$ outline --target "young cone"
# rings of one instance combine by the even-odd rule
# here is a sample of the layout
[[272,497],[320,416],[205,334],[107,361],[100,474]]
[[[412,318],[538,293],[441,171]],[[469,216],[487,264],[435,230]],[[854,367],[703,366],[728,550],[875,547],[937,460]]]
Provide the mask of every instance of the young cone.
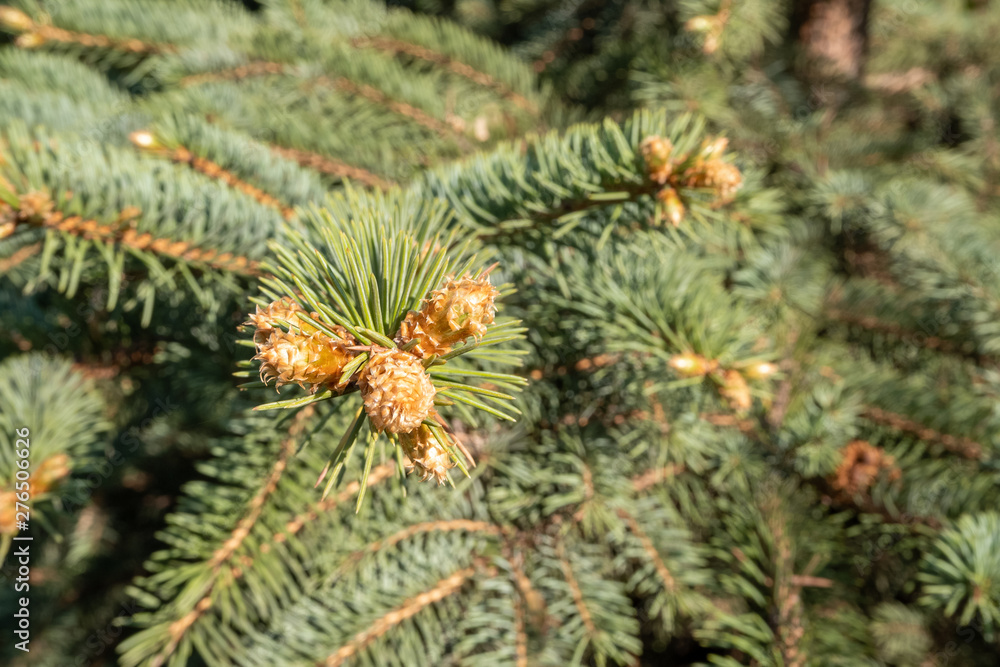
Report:
[[365,409],[376,432],[407,433],[416,430],[432,411],[436,390],[419,359],[412,354],[395,349],[376,348],[372,352],[371,357],[361,373],[359,381]]
[[443,354],[470,337],[480,338],[486,333],[487,325],[493,323],[496,308],[495,300],[500,294],[485,275],[478,279],[464,277],[459,280],[448,278],[443,288],[433,291],[418,312],[410,311],[400,327],[400,342],[404,344],[414,339],[418,341],[413,353],[425,358],[433,354]]
[[670,159],[674,147],[668,139],[658,136],[650,136],[643,140],[640,149],[645,161],[649,178],[653,181],[662,185],[666,183],[672,173],[673,164]]
[[258,344],[258,353],[253,359],[262,361],[260,372],[261,381],[267,383],[274,379],[276,388],[295,382],[304,388],[315,390],[323,385],[340,391],[347,385],[339,382],[344,369],[356,355],[347,348],[355,342],[349,337],[337,340],[318,332],[311,334],[285,332],[279,329],[271,329],[266,341]]
[[[298,317],[299,313],[308,313],[292,299],[286,296],[279,300],[272,302],[264,310],[257,306],[255,313],[249,316],[250,320],[247,324],[255,326],[254,342],[259,346],[268,340],[272,331],[279,328],[279,322],[287,322],[295,333],[312,334],[319,330],[307,322]],[[333,328],[343,340],[347,337],[347,331],[338,325]],[[314,319],[319,319],[319,313],[313,312],[307,314]]]
[[411,433],[401,433],[399,437],[400,444],[413,466],[421,475],[421,481],[425,481],[433,477],[442,485],[447,479],[447,471],[455,466],[448,452],[436,439],[428,426],[421,425]]

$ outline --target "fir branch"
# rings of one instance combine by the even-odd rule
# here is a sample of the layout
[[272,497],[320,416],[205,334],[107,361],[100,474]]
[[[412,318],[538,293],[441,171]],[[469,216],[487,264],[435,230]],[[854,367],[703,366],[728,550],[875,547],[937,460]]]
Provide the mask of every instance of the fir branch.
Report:
[[395,54],[402,54],[440,66],[477,84],[493,90],[502,97],[509,100],[529,113],[538,114],[537,105],[509,88],[498,80],[452,57],[420,45],[392,38],[379,36],[354,38],[351,43],[355,48],[371,48]]
[[330,78],[326,77],[320,77],[313,82],[318,85],[327,85],[332,87],[360,97],[376,105],[384,107],[401,116],[405,117],[445,138],[456,137],[461,147],[467,150],[471,147],[468,141],[464,136],[465,131],[464,124],[455,119],[446,122],[433,117],[420,109],[408,103],[392,99],[383,92],[370,85],[352,81],[345,77]]
[[477,572],[478,568],[474,566],[455,571],[452,575],[441,580],[434,586],[425,592],[411,598],[398,607],[370,625],[368,629],[356,634],[352,640],[319,664],[328,667],[339,667],[384,634],[415,615],[428,606],[441,601],[460,591],[472,578]]
[[460,531],[473,532],[496,536],[502,534],[501,527],[488,522],[463,519],[454,519],[418,523],[403,529],[388,537],[369,544],[365,549],[356,552],[350,557],[353,561],[362,557],[394,546],[400,542],[406,540],[423,533]]
[[774,568],[774,584],[777,606],[776,631],[779,641],[779,649],[785,664],[791,667],[804,667],[807,657],[800,644],[804,631],[802,624],[803,609],[800,592],[791,582],[794,564],[790,540],[787,534],[786,520],[781,506],[781,502],[776,494],[765,499],[761,509],[773,541],[774,551],[771,555]]
[[284,63],[267,61],[254,61],[249,63],[228,69],[186,75],[177,82],[180,87],[195,86],[210,82],[221,81],[237,81],[247,78],[281,74],[285,73],[288,66]]
[[512,602],[515,618],[515,667],[528,667],[528,638],[525,626],[525,615],[522,603],[519,598],[515,598]]
[[984,456],[984,449],[981,443],[966,437],[958,437],[937,431],[904,416],[890,412],[874,406],[868,406],[863,409],[861,416],[868,420],[891,428],[898,431],[910,433],[925,441],[940,444],[947,450],[962,457],[974,460],[982,460]]
[[[457,137],[464,149],[471,147],[465,137],[465,122],[457,118],[444,121],[437,119],[414,105],[395,99],[372,85],[352,80],[344,76],[331,76],[322,75],[308,78],[307,83],[311,86],[332,88],[358,97],[406,118],[444,138]],[[215,81],[237,81],[245,78],[287,74],[294,74],[294,67],[277,62],[257,61],[230,69],[187,76],[181,79],[181,84],[187,87]]]
[[[283,542],[290,536],[297,534],[308,522],[314,521],[323,514],[346,502],[357,495],[361,489],[360,481],[354,480],[346,485],[338,494],[317,502],[307,511],[297,515],[285,525],[285,530],[274,535],[273,540],[277,542]],[[370,472],[366,481],[366,487],[371,488],[392,477],[396,470],[396,465],[392,463],[386,463],[373,468]]]
[[876,317],[837,309],[827,309],[824,314],[831,320],[877,332],[888,334],[898,339],[917,346],[948,353],[965,355],[954,342],[935,336],[930,336],[917,332],[912,331],[897,323],[884,321]]
[[250,533],[260,515],[265,502],[275,490],[287,466],[289,458],[296,452],[298,439],[304,430],[306,423],[315,413],[315,406],[309,406],[297,412],[294,416],[286,438],[282,441],[279,454],[265,482],[249,504],[249,512],[239,523],[229,539],[215,552],[208,563],[215,570],[230,559]]

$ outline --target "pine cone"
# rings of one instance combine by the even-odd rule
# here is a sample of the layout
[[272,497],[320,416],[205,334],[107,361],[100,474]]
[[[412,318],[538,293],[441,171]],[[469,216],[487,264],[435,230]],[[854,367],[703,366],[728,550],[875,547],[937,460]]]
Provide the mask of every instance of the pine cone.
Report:
[[433,477],[442,485],[447,479],[447,471],[456,465],[447,450],[440,444],[427,425],[422,425],[410,433],[401,433],[399,439],[400,444],[413,466],[421,475],[421,481],[425,481]]
[[900,478],[900,470],[894,466],[894,457],[886,454],[884,450],[863,440],[854,440],[844,448],[842,461],[834,474],[831,484],[834,488],[849,497],[859,494],[867,493],[876,480],[882,470],[887,470],[890,481]]
[[[249,315],[250,321],[246,323],[255,327],[254,341],[259,347],[268,340],[272,331],[279,328],[278,323],[283,321],[289,324],[293,332],[309,335],[316,333],[318,329],[297,316],[298,313],[306,313],[314,319],[319,320],[320,316],[315,312],[308,313],[291,298],[286,296],[269,304],[263,311],[258,305],[254,314]],[[343,327],[333,326],[331,328],[343,339],[347,339],[349,336]]]
[[717,204],[727,204],[734,198],[736,191],[742,186],[742,174],[736,166],[718,159],[711,159],[697,165],[688,170],[685,183],[688,187],[697,188],[710,188],[715,190]]
[[347,349],[354,341],[346,339],[336,340],[318,332],[309,335],[298,333],[285,332],[279,329],[271,329],[268,340],[258,345],[258,353],[253,359],[262,361],[259,377],[266,383],[275,378],[277,388],[285,384],[296,383],[305,388],[318,389],[322,385],[337,390],[345,388],[347,383],[340,384],[339,380],[345,368],[356,355]]
[[419,359],[412,354],[395,349],[373,348],[373,353],[360,375],[359,382],[364,402],[364,406],[373,426],[378,432],[407,433],[415,430],[432,411],[436,390]]
[[672,144],[668,139],[657,136],[648,136],[640,145],[640,149],[645,161],[649,178],[653,181],[660,184],[665,184],[672,172],[672,163],[670,159],[673,148]]
[[433,354],[444,354],[471,336],[480,338],[486,333],[487,325],[494,321],[495,299],[500,295],[486,276],[476,280],[466,277],[457,281],[448,277],[444,288],[432,292],[429,298],[425,300],[419,312],[411,311],[400,325],[400,342],[404,344],[415,338],[419,341],[413,352],[424,359]]

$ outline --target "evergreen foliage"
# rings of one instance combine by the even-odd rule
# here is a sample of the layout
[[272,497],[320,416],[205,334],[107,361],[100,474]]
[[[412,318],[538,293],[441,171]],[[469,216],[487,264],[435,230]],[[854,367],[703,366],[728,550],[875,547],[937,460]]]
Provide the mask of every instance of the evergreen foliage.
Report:
[[[1000,14],[991,3],[876,1],[863,16],[865,49],[828,17],[852,10],[847,0],[644,3],[469,2],[413,5],[467,24],[356,0],[274,0],[258,3],[137,1],[24,2],[0,11],[0,538],[12,544],[16,428],[31,427],[31,654],[0,646],[10,665],[238,665],[994,665],[1000,653],[998,323],[997,54],[991,45]],[[13,609],[12,585],[0,597]]]

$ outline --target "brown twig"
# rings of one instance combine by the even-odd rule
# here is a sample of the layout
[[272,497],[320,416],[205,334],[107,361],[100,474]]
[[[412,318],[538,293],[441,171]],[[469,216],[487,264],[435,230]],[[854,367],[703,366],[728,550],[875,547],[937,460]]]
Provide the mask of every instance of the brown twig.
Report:
[[[188,242],[155,237],[149,233],[140,233],[127,226],[126,221],[139,215],[139,211],[133,208],[122,212],[117,223],[101,223],[95,220],[86,220],[79,216],[65,216],[62,212],[52,210],[50,205],[28,212],[27,207],[22,208],[22,216],[18,220],[18,224],[27,224],[63,232],[89,240],[96,240],[111,244],[119,244],[173,258],[198,263],[244,275],[259,276],[257,263],[247,258],[229,253],[218,253],[215,249],[205,250],[194,247]],[[21,197],[23,204],[29,197],[51,201],[45,193],[30,193]]]
[[93,48],[101,48],[110,49],[143,55],[152,55],[164,53],[172,53],[177,50],[173,45],[149,43],[136,39],[115,39],[104,36],[66,30],[49,25],[35,24],[30,30],[20,35],[15,41],[16,45],[26,48],[32,48],[40,46],[46,42],[57,42],[75,44]]
[[640,493],[651,487],[674,478],[679,474],[685,470],[683,464],[670,464],[663,467],[651,469],[637,476],[632,478],[631,483],[634,492]]
[[595,635],[597,631],[590,612],[586,605],[580,588],[572,569],[572,567],[567,558],[564,545],[560,538],[557,543],[557,552],[561,565],[563,573],[582,621],[587,631],[591,636]]

